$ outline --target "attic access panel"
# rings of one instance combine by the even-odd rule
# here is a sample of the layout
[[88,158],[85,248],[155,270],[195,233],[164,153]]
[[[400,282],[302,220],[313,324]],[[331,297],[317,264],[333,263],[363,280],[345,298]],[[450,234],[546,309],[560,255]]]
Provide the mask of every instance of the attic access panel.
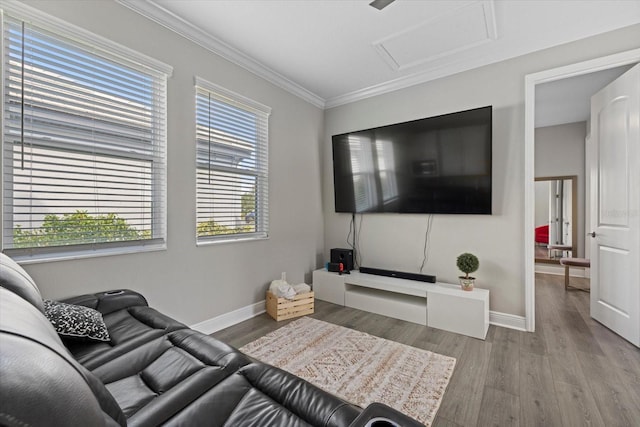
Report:
[[392,69],[398,71],[406,69],[461,52],[497,39],[497,32],[493,0],[475,2],[428,20],[376,42],[373,45],[379,55]]

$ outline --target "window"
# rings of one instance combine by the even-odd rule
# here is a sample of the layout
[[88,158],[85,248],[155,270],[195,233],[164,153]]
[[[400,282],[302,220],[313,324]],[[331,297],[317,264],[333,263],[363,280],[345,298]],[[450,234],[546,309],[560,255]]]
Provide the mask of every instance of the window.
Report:
[[268,234],[268,124],[269,108],[196,77],[196,190],[197,242],[205,242],[254,238],[266,238]]
[[348,136],[351,164],[351,168],[353,175],[353,179],[355,206],[356,212],[361,212],[370,209],[378,204],[378,196],[376,188],[374,156],[370,137]]
[[43,258],[129,251],[163,246],[165,239],[165,139],[166,81],[171,69],[165,65],[98,37],[48,17],[40,23],[31,19],[27,23],[4,14],[3,23],[4,78],[2,139],[3,211],[2,248],[14,256]]
[[375,145],[376,159],[377,165],[376,167],[379,172],[382,198],[384,204],[388,204],[398,199],[398,192],[395,167],[395,159],[392,141],[384,140],[376,140]]

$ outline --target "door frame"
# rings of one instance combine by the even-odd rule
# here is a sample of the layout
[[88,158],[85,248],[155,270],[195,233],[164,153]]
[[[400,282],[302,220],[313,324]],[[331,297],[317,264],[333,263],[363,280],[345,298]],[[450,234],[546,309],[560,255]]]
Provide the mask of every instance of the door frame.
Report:
[[[535,89],[536,85],[564,79],[640,62],[640,48],[607,56],[526,75],[525,80],[525,127],[524,150],[524,225],[523,229],[525,278],[525,329],[531,332],[535,331],[535,284],[534,231],[535,224],[534,217],[535,189],[534,185],[535,173],[534,163],[535,153]],[[591,224],[584,224],[588,228]],[[577,232],[586,232],[584,229]],[[584,179],[588,179],[586,173]]]

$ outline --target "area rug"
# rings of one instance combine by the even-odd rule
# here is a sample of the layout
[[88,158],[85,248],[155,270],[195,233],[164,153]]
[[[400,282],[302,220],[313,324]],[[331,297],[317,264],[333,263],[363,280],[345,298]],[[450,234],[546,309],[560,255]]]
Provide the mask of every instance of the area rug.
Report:
[[315,319],[303,317],[242,347],[241,351],[259,360],[292,373],[345,400],[363,407],[373,402],[382,402],[428,425],[432,423],[454,369],[456,359],[409,346]]

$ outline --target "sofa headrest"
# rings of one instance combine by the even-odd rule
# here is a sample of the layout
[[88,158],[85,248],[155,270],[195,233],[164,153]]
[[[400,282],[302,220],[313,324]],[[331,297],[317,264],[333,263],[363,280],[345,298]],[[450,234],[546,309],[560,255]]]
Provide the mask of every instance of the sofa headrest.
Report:
[[37,308],[44,313],[43,301],[39,289],[33,280],[24,269],[7,255],[0,253],[0,286],[13,292],[27,301]]
[[0,425],[18,426],[85,425],[97,426],[106,425],[127,425],[124,415],[102,383],[74,360],[61,341],[48,319],[32,305],[9,290],[0,287],[0,359],[2,363],[2,371],[0,385]]

